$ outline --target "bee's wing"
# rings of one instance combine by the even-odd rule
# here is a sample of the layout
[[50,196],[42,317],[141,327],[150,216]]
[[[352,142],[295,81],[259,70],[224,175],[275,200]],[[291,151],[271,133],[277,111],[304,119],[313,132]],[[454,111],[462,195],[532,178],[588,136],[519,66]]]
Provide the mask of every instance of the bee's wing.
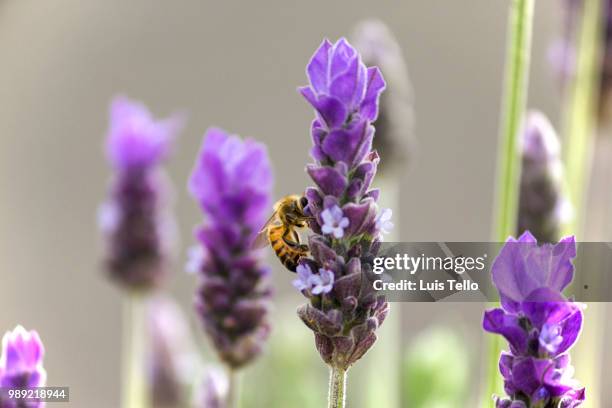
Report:
[[256,237],[252,245],[253,249],[259,249],[269,245],[268,232],[268,227],[273,224],[277,222],[278,220],[277,212],[275,211],[266,222]]

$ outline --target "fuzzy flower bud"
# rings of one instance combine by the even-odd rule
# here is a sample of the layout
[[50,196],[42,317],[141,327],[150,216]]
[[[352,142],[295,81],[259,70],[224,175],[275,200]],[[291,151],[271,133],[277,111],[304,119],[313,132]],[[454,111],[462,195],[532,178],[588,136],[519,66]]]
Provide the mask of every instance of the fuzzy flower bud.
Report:
[[103,203],[99,211],[99,225],[106,239],[107,249],[105,264],[111,278],[128,289],[147,289],[158,285],[163,278],[166,260],[172,240],[174,221],[169,212],[169,186],[160,165],[167,158],[173,141],[181,126],[181,120],[176,117],[156,122],[145,106],[139,103],[132,102],[122,97],[117,97],[112,102],[110,116],[110,125],[106,145],[107,157],[115,173],[107,201]]
[[389,28],[380,20],[365,20],[357,25],[353,37],[353,44],[360,53],[365,64],[369,66],[377,66],[381,71],[385,79],[386,85],[385,91],[380,98],[379,116],[374,124],[376,128],[376,136],[373,141],[373,146],[379,153],[382,159],[379,171],[384,171],[388,167],[405,164],[410,161],[416,144],[414,134],[413,90],[408,71],[399,43]]
[[369,189],[379,160],[372,148],[374,129],[372,122],[377,118],[379,97],[385,85],[379,70],[374,67],[366,67],[357,51],[343,38],[333,44],[325,40],[313,56],[307,68],[310,86],[301,88],[300,92],[318,113],[311,130],[314,146],[311,152],[315,162],[305,168],[316,186],[308,189],[306,195],[308,202],[306,212],[315,219],[309,224],[314,233],[309,239],[311,258],[301,258],[294,285],[310,301],[298,309],[299,316],[314,333],[316,346],[323,360],[333,367],[347,369],[364,355],[376,341],[376,330],[384,321],[389,307],[383,296],[375,294],[370,285],[364,284],[372,269],[371,261],[381,238],[381,225],[389,220],[387,216],[379,217],[376,202],[378,191]]
[[571,216],[569,203],[562,195],[561,181],[562,177],[562,166],[559,140],[552,126],[546,117],[538,112],[531,112],[528,116],[523,134],[521,156],[522,154],[522,169],[520,185],[520,194],[518,224],[519,233],[529,230],[540,242],[553,242],[557,240],[561,224]]
[[[18,326],[12,331],[6,332],[2,340],[2,347],[0,353],[0,387],[5,388],[11,388],[26,389],[45,386],[46,384],[47,373],[43,366],[44,348],[37,331],[26,331],[22,326]],[[44,406],[43,402],[32,401],[21,404],[7,398],[0,394],[0,408],[39,408]]]
[[229,393],[229,380],[227,374],[221,368],[214,366],[210,366],[205,368],[204,377],[202,383],[196,390],[194,394],[194,408],[228,408],[228,404],[227,401]]
[[149,380],[152,390],[152,406],[157,408],[182,406],[186,404],[185,396],[201,363],[197,349],[193,341],[191,332],[186,318],[179,307],[171,298],[160,295],[156,295],[147,300],[147,317],[149,337],[151,341],[150,354],[148,358],[148,368]]
[[[269,268],[262,264],[262,253],[252,249],[252,243],[268,217],[273,177],[265,146],[250,139],[242,140],[236,136],[231,136],[219,129],[210,129],[205,136],[203,145],[189,183],[190,194],[198,201],[206,219],[204,224],[197,232],[197,237],[204,250],[197,253],[196,262],[200,262],[199,273],[200,284],[196,300],[196,308],[203,322],[205,330],[222,360],[230,366],[236,368],[246,364],[259,355],[270,330],[267,318],[271,291],[268,282]],[[190,262],[192,269],[195,262]]]
[[582,306],[566,299],[561,293],[573,279],[573,259],[576,255],[576,245],[573,237],[565,238],[555,245],[547,244],[539,246],[536,239],[527,231],[517,240],[512,238],[507,241],[492,265],[492,279],[499,292],[502,307],[484,312],[483,330],[503,336],[508,342],[509,350],[500,356],[499,369],[504,379],[504,387],[509,398],[496,400],[496,408],[517,407],[531,408],[542,407],[578,407],[585,398],[585,392],[571,377],[573,371],[568,352],[578,339],[581,330],[583,318]]

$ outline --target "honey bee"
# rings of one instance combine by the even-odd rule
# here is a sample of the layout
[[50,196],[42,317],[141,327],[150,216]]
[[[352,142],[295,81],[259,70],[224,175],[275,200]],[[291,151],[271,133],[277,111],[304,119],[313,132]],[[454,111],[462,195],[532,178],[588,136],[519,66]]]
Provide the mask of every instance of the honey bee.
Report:
[[304,210],[309,201],[305,197],[297,195],[291,195],[283,198],[276,202],[273,214],[263,227],[259,233],[253,244],[254,248],[262,248],[267,245],[271,245],[277,256],[286,268],[295,272],[300,258],[308,255],[309,250],[307,245],[302,244],[297,229],[306,227],[307,221],[313,218],[305,215]]

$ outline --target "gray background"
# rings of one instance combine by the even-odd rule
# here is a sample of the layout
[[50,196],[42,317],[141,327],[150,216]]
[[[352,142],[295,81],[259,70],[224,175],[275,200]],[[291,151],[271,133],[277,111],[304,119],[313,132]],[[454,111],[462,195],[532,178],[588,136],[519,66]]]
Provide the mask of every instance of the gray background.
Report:
[[[47,349],[46,364],[52,385],[70,385],[72,406],[111,407],[119,405],[120,292],[103,278],[98,262],[101,246],[96,225],[96,208],[105,194],[109,173],[101,152],[109,101],[118,92],[146,102],[157,116],[179,109],[188,113],[190,119],[168,170],[177,187],[177,207],[182,243],[170,287],[190,314],[194,280],[182,272],[184,249],[192,243],[191,230],[201,217],[184,188],[205,128],[214,124],[267,142],[277,175],[276,196],[302,190],[308,183],[301,164],[308,162],[310,110],[295,89],[305,83],[304,66],[324,35],[333,39],[350,33],[355,22],[367,17],[378,17],[387,22],[401,42],[414,83],[419,151],[417,160],[403,179],[401,237],[405,240],[488,240],[490,233],[502,70],[505,43],[507,2],[485,0],[353,1],[162,1],[0,0],[0,266],[0,332],[20,323],[41,333]],[[548,46],[558,33],[560,18],[557,1],[541,1],[537,3],[530,102],[557,119],[559,93],[547,60]],[[482,305],[464,305],[449,313],[445,305],[405,305],[411,330],[404,334],[408,338],[431,319],[464,320],[471,340],[479,342]],[[277,268],[274,282],[280,292],[289,291],[289,276]]]

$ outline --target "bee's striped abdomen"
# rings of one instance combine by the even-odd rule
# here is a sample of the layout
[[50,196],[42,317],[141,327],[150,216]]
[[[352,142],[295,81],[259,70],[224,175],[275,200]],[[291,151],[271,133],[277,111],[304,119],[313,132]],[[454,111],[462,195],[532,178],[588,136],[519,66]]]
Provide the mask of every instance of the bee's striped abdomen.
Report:
[[268,230],[268,237],[271,245],[277,256],[286,268],[295,272],[300,258],[303,256],[307,255],[307,251],[297,242],[295,247],[293,247],[287,243],[283,237],[289,232],[287,227],[283,225],[271,225]]

